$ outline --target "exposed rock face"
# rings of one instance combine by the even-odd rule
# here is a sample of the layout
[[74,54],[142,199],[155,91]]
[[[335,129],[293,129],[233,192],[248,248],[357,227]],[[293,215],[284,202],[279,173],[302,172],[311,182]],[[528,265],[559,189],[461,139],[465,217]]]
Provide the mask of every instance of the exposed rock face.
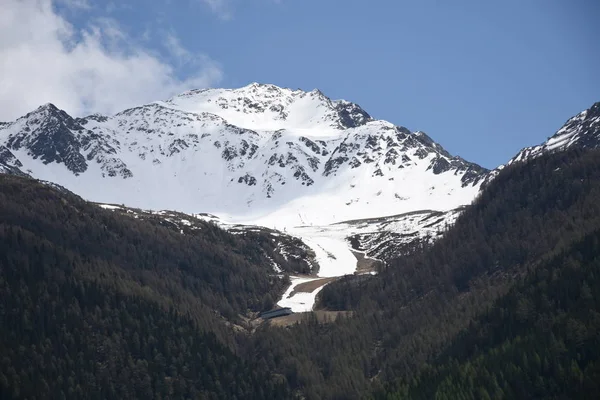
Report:
[[15,175],[26,175],[21,169],[23,165],[6,146],[0,146],[0,173],[10,174]]
[[77,137],[83,129],[73,118],[63,111],[58,109],[53,104],[47,104],[21,118],[15,123],[18,127],[13,134],[9,135],[6,145],[10,150],[27,150],[28,155],[35,159],[41,159],[45,164],[54,163],[63,163],[67,169],[75,174],[87,171],[87,164],[85,158],[80,152],[82,147]]

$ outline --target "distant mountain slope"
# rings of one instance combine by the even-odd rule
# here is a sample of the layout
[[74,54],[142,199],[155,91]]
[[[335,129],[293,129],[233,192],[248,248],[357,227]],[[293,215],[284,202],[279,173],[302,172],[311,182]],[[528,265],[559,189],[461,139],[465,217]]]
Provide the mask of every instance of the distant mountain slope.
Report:
[[26,176],[26,174],[19,169],[24,166],[14,155],[8,148],[4,146],[0,146],[0,173],[15,175]]
[[0,126],[0,163],[4,172],[29,174],[34,177],[57,183],[91,200],[152,209],[172,209],[189,213],[209,212],[239,222],[255,222],[272,227],[328,223],[351,219],[377,217],[422,209],[447,210],[469,203],[476,194],[487,170],[448,153],[425,134],[374,119],[357,105],[343,100],[331,100],[318,91],[307,92],[280,88],[272,85],[253,84],[239,89],[213,89],[189,91],[169,100],[140,106],[109,116],[93,115],[83,118],[74,118],[49,103],[12,122]]
[[285,274],[300,274],[309,275],[318,272],[319,266],[311,249],[298,238],[281,232],[258,226],[224,224],[215,216],[208,214],[188,214],[166,210],[155,211],[130,208],[121,205],[109,204],[97,204],[102,208],[110,210],[119,214],[148,222],[172,230],[181,234],[198,236],[202,238],[207,232],[207,223],[215,224],[230,234],[240,237],[245,245],[237,251],[254,263],[269,265],[274,273],[283,278]]
[[585,149],[594,149],[600,147],[600,102],[597,102],[588,109],[583,111],[570,119],[552,136],[545,142],[537,146],[527,147],[522,150],[514,157],[509,162],[509,164],[539,156],[544,153],[563,150],[575,147]]

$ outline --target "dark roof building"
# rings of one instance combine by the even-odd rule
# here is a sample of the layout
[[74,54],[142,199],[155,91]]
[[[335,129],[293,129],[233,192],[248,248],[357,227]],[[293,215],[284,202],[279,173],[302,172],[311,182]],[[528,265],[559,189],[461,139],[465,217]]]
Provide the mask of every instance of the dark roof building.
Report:
[[290,307],[285,307],[281,308],[264,312],[259,315],[261,319],[269,319],[278,317],[292,314],[293,312]]

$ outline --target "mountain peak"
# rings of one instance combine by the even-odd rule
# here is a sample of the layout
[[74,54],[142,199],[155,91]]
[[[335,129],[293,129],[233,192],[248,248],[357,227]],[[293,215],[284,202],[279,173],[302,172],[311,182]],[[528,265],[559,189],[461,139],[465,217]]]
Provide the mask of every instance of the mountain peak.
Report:
[[[240,89],[248,88],[252,89],[256,88],[271,89],[277,89],[281,90],[285,89],[290,90],[290,89],[280,87],[273,84],[267,83],[253,82],[248,85]],[[237,89],[232,89],[235,90]]]
[[59,109],[52,103],[49,102],[44,104],[37,108],[40,110],[47,110],[58,111]]
[[48,102],[40,106],[27,115],[33,114],[46,113],[54,114],[60,112],[61,110],[52,103]]
[[324,134],[362,125],[372,120],[370,116],[356,104],[342,100],[332,100],[324,95],[320,90],[316,89],[309,92],[279,87],[275,85],[254,82],[244,87],[236,89],[211,89],[193,90],[185,92],[161,103],[168,107],[198,114],[209,113],[217,115],[225,119],[230,124],[249,130],[275,131],[284,130],[302,130],[319,128]]
[[13,151],[22,151],[34,159],[39,159],[45,164],[55,163],[62,164],[73,173],[77,174],[85,172],[88,166],[84,157],[80,152],[82,146],[78,138],[85,129],[71,116],[51,103],[46,103],[11,124],[4,127],[4,132],[6,136],[5,147]]
[[35,120],[41,121],[50,118],[70,124],[73,120],[73,118],[63,110],[59,108],[52,103],[48,102],[40,106],[34,110],[19,119],[26,119],[30,121]]

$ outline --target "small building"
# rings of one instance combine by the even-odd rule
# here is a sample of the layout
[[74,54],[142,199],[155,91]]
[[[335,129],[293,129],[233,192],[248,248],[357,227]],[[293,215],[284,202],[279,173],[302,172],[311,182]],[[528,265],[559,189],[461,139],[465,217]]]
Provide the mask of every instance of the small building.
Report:
[[277,309],[268,311],[260,313],[259,317],[266,320],[278,317],[292,314],[293,312],[290,307],[284,307]]

